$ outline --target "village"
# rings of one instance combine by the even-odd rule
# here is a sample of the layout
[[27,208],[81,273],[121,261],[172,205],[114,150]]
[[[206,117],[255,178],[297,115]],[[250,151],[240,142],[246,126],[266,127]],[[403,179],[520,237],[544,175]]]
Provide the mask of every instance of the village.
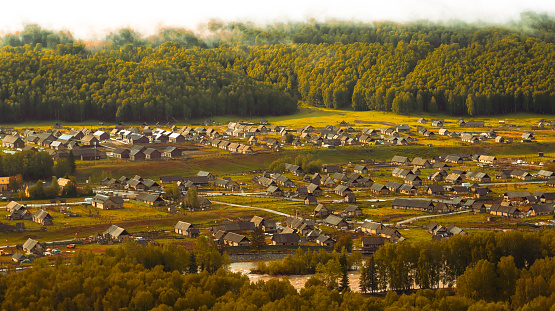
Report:
[[[283,162],[278,170],[265,169],[230,175],[200,171],[194,176],[104,177],[92,190],[95,196],[71,202],[59,197],[45,204],[21,204],[16,201],[30,197],[30,182],[18,193],[11,190],[9,176],[0,178],[0,186],[5,200],[11,200],[6,207],[6,221],[1,224],[1,232],[24,237],[29,228],[45,232],[59,221],[68,224],[82,216],[76,210],[86,208],[89,217],[106,221],[105,228],[89,236],[76,236],[61,245],[75,245],[94,243],[109,245],[128,239],[157,243],[155,238],[144,239],[144,228],[136,233],[116,221],[108,213],[140,207],[156,210],[160,217],[178,218],[174,225],[158,227],[157,234],[164,237],[196,239],[199,235],[208,235],[223,251],[244,253],[251,245],[255,229],[264,232],[263,242],[267,247],[280,246],[279,250],[294,249],[299,246],[320,247],[332,250],[341,236],[350,235],[363,255],[370,255],[386,243],[401,243],[414,238],[414,234],[406,236],[406,230],[425,232],[432,239],[440,240],[478,230],[503,229],[530,229],[554,225],[552,220],[555,192],[548,189],[555,186],[555,173],[546,169],[553,161],[539,150],[534,163],[512,158],[501,158],[483,153],[438,154],[430,158],[395,155],[388,159],[362,159],[345,163],[323,164],[310,172],[303,171],[303,165]],[[519,131],[498,122],[499,131],[483,129],[484,122],[458,120],[451,127],[473,128],[474,132],[446,130],[442,120],[425,120],[421,118],[415,122],[421,125],[431,123],[431,129],[404,124],[374,129],[365,127],[359,130],[344,121],[337,126],[329,125],[319,130],[310,125],[295,129],[271,125],[264,119],[258,125],[245,122],[231,122],[220,127],[185,126],[179,129],[175,125],[131,127],[120,124],[111,129],[100,127],[96,130],[65,128],[59,124],[41,132],[30,129],[6,131],[2,141],[5,154],[46,151],[54,161],[72,156],[83,162],[103,160],[141,162],[174,160],[184,161],[197,155],[225,151],[234,154],[251,155],[317,147],[329,149],[356,146],[360,148],[385,148],[392,145],[422,144],[435,143],[433,127],[440,128],[436,135],[451,140],[458,139],[467,144],[508,143],[537,143],[534,131]],[[52,255],[52,249],[46,247],[48,241],[40,238],[40,234],[33,234],[12,253],[12,262],[28,262],[30,258]],[[235,205],[244,208],[236,219],[220,219],[213,225],[188,219],[192,215]],[[463,223],[451,223],[446,216],[451,214],[468,215]],[[67,184],[78,183],[67,178],[60,178],[56,181],[61,191]],[[538,129],[551,128],[552,124],[541,119]],[[194,207],[183,203],[194,194]],[[427,215],[442,217],[438,223]],[[541,141],[546,134],[542,130],[537,138]],[[100,210],[103,214],[93,214],[90,209]],[[25,221],[36,223],[36,228]]]

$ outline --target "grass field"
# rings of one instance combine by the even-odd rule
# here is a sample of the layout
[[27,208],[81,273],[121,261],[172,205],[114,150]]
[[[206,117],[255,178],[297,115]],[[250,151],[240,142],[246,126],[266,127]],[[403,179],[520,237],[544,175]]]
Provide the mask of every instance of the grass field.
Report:
[[[346,121],[356,129],[389,127],[393,124],[409,124],[413,129],[412,135],[418,139],[414,144],[407,146],[370,145],[366,146],[343,146],[334,149],[286,146],[282,152],[271,152],[261,147],[254,148],[260,152],[254,155],[231,154],[223,150],[195,145],[196,150],[187,157],[179,160],[134,162],[114,159],[87,162],[77,161],[77,177],[80,182],[91,178],[96,184],[104,177],[118,178],[124,175],[130,177],[137,175],[158,181],[161,176],[175,175],[194,176],[201,170],[210,172],[220,177],[227,176],[238,182],[246,184],[249,191],[264,191],[263,187],[250,183],[251,178],[261,174],[253,171],[267,169],[271,162],[283,157],[295,158],[298,154],[310,154],[313,159],[329,164],[340,164],[351,167],[350,162],[370,159],[380,162],[387,162],[395,155],[429,158],[442,154],[463,153],[487,153],[500,158],[519,158],[531,162],[545,161],[555,155],[555,136],[551,130],[534,128],[545,115],[523,114],[513,114],[471,118],[485,121],[486,128],[461,128],[457,122],[458,117],[446,115],[400,115],[386,112],[368,111],[335,110],[301,106],[297,114],[265,117],[271,124],[296,129],[308,124],[320,129],[327,125],[338,126],[341,121]],[[241,219],[248,220],[254,215],[265,216],[280,222],[284,217],[254,209],[215,204],[212,209],[190,213],[171,214],[163,210],[127,202],[123,210],[103,211],[87,206],[75,206],[70,209],[80,217],[68,217],[56,210],[49,210],[54,217],[54,225],[41,232],[41,226],[31,221],[24,221],[27,231],[19,233],[0,233],[0,240],[8,240],[7,244],[22,243],[29,238],[45,241],[87,237],[95,233],[104,231],[114,222],[132,233],[142,234],[149,231],[171,231],[178,220],[188,221],[200,228],[205,228],[226,220]],[[415,133],[420,117],[445,120],[444,128],[454,131],[468,131],[479,133],[493,129],[501,135],[518,140],[522,131],[533,129],[538,142],[530,143],[497,144],[491,140],[474,145],[437,135],[431,139]],[[516,228],[516,220],[500,220],[488,224],[486,214],[470,214],[444,215],[414,221],[408,229],[400,229],[401,234],[409,241],[428,241],[432,237],[423,228],[433,221],[445,226],[452,224],[462,227],[479,228]],[[271,209],[293,215],[310,216],[315,206],[296,201],[288,201],[269,198],[250,198],[227,195],[213,199],[224,202]],[[428,215],[423,212],[375,208],[370,203],[358,200],[365,215],[354,220],[371,219],[378,222],[391,224],[415,216]],[[495,197],[507,191],[526,190],[532,192],[539,189],[547,191],[551,189],[539,184],[491,186]],[[377,182],[385,184],[388,180],[403,181],[391,176],[391,167],[384,166],[371,170],[369,176]],[[229,121],[243,120],[258,123],[261,117],[218,116],[213,118],[221,131]],[[102,125],[97,120],[78,123],[61,123],[66,128],[106,128],[114,125],[109,123]],[[14,128],[32,128],[42,130],[53,127],[55,120],[14,124]],[[326,206],[337,211],[343,210],[348,204],[330,202],[341,198],[328,192],[326,197],[317,198],[319,202],[325,202]],[[191,244],[191,239],[175,239],[174,233],[168,232],[159,242],[164,243]],[[493,178],[498,169],[479,169],[472,162],[452,168],[487,172]],[[79,245],[79,249],[102,253],[109,245]],[[185,125],[201,125],[205,119],[194,119],[176,123],[178,127]],[[531,218],[517,221],[535,222],[553,218],[549,216]],[[357,192],[357,198],[370,198],[368,189]],[[298,185],[306,185],[299,177],[285,174]],[[321,226],[324,233],[334,233],[334,229]],[[432,128],[431,123],[422,125],[437,133],[438,128]],[[268,133],[261,136],[279,138],[279,134]],[[422,170],[422,179],[434,170]],[[546,156],[542,160],[536,156],[541,150]],[[525,168],[531,172],[537,172],[538,167]],[[507,125],[500,125],[498,120],[504,120]],[[125,125],[140,126],[139,122]],[[0,217],[6,216],[7,212],[0,212]],[[4,258],[0,258],[0,264],[5,262]],[[392,198],[398,195],[390,195],[385,198]],[[391,206],[389,201],[382,206]]]
[[[171,214],[155,208],[134,204],[125,203],[124,209],[116,210],[99,210],[90,206],[82,206],[70,207],[72,212],[79,214],[79,217],[69,217],[51,209],[47,210],[54,218],[52,226],[47,226],[45,231],[40,231],[41,225],[30,220],[7,222],[13,226],[16,222],[23,222],[26,228],[25,232],[0,233],[0,241],[8,241],[8,244],[23,243],[29,238],[37,239],[42,242],[46,241],[70,239],[77,237],[84,238],[95,233],[102,233],[113,223],[122,226],[130,233],[148,230],[173,230],[173,226],[180,220],[189,222],[200,228],[208,227],[225,219],[250,218],[255,215],[266,216],[272,215],[266,212],[243,208],[214,204],[213,208],[202,211],[175,213]],[[4,217],[8,212],[0,211],[0,217]],[[30,210],[34,212],[35,208]]]

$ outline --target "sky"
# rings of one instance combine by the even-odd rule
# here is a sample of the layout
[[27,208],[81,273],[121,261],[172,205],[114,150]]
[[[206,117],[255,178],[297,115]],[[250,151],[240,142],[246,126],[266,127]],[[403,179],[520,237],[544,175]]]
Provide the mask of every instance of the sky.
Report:
[[210,0],[133,0],[103,0],[87,1],[65,0],[28,0],[22,1],[4,0],[0,12],[0,34],[11,33],[22,30],[25,24],[37,24],[44,28],[52,30],[68,30],[78,39],[87,40],[102,39],[107,34],[120,28],[129,27],[144,35],[155,34],[160,27],[181,27],[196,31],[199,25],[207,22],[211,19],[219,19],[225,21],[250,21],[260,24],[294,21],[305,21],[309,19],[324,21],[332,19],[368,22],[388,20],[402,22],[417,20],[444,21],[460,20],[470,22],[502,23],[513,20],[518,20],[521,12],[530,11],[555,15],[555,0],[379,0],[279,0],[275,1],[253,0],[236,0],[232,1]]

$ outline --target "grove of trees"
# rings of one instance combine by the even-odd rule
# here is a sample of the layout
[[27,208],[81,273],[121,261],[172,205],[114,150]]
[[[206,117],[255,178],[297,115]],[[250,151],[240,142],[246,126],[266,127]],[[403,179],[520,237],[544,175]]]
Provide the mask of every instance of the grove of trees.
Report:
[[[510,232],[489,233],[451,239],[438,242],[389,244],[382,248],[362,266],[361,287],[364,291],[372,291],[372,284],[381,283],[391,288],[406,289],[411,280],[419,283],[421,288],[414,294],[398,294],[391,290],[383,297],[368,296],[348,290],[349,281],[344,271],[352,263],[346,254],[327,254],[325,262],[318,262],[325,254],[297,251],[294,257],[288,256],[282,261],[302,267],[306,260],[295,260],[297,256],[317,256],[309,260],[316,262],[316,275],[307,281],[304,288],[297,292],[287,279],[251,282],[246,275],[227,271],[229,260],[226,254],[220,254],[215,246],[204,236],[198,238],[192,251],[168,243],[163,246],[142,246],[135,242],[126,242],[116,248],[107,249],[104,255],[80,252],[75,255],[70,264],[65,264],[60,256],[52,266],[44,258],[35,260],[33,268],[18,272],[8,269],[7,274],[0,276],[0,303],[3,310],[251,310],[372,310],[380,311],[407,310],[549,310],[555,303],[555,290],[552,285],[555,281],[554,233],[550,230],[532,233]],[[454,293],[441,289],[433,290],[446,270],[455,270],[457,287]],[[379,276],[374,283],[365,282],[375,274]],[[431,257],[435,258],[434,267],[426,264]],[[384,255],[390,255],[386,263],[382,261]],[[433,270],[438,271],[439,277],[435,279]]]

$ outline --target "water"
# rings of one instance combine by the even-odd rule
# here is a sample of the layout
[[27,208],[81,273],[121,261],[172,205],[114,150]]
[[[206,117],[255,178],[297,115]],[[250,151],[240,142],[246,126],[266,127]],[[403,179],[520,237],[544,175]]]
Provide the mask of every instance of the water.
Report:
[[[240,272],[247,275],[251,282],[256,282],[260,280],[265,281],[276,279],[280,280],[287,276],[290,282],[297,291],[304,287],[304,285],[308,279],[315,274],[303,275],[275,276],[266,274],[249,274],[250,270],[256,268],[258,261],[249,261],[247,262],[234,262],[230,264],[230,270],[233,272]],[[360,292],[359,285],[360,275],[359,271],[349,271],[348,274],[350,287],[352,291],[356,292]]]

